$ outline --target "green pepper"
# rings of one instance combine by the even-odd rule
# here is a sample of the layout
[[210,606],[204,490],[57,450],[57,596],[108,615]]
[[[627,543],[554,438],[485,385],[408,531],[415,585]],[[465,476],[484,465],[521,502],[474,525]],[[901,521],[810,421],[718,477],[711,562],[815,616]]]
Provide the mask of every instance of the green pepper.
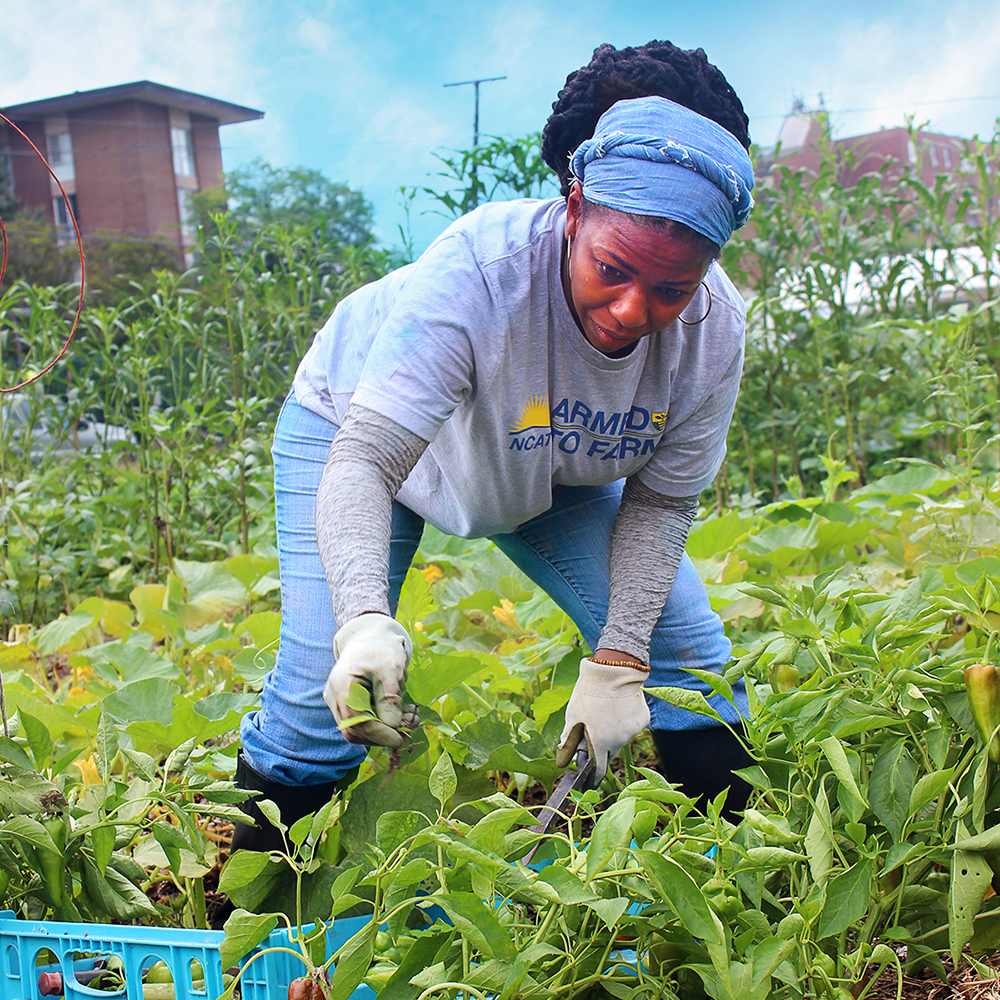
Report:
[[169,967],[166,962],[162,960],[157,960],[148,970],[144,978],[146,983],[153,984],[158,984],[173,983],[173,977]]
[[995,667],[987,662],[968,666],[963,673],[971,712],[985,744],[987,744],[989,757],[995,763],[1000,764],[1000,735],[996,732],[1000,723],[1000,678]]
[[792,690],[798,686],[799,672],[794,663],[800,648],[799,639],[792,637],[784,637],[777,646],[774,657],[771,662],[770,681],[773,690],[780,692],[786,692]]
[[710,879],[702,888],[703,893],[708,902],[724,920],[731,921],[745,909],[738,889],[726,881],[718,879]]
[[65,875],[64,853],[66,838],[66,821],[62,811],[49,813],[42,821],[56,848],[55,852],[51,848],[39,846],[37,850],[39,870],[44,887],[55,910],[61,910],[65,899],[64,889]]
[[798,687],[799,671],[793,663],[776,663],[771,667],[770,676],[770,682],[772,690],[783,693],[793,690]]

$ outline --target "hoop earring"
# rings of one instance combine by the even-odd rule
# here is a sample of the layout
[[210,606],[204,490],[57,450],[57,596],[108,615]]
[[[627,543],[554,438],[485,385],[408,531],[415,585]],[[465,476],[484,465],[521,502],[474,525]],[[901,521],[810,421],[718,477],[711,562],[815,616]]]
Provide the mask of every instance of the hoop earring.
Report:
[[686,321],[679,315],[678,319],[682,324],[691,326],[698,325],[704,321],[710,314],[713,303],[711,292],[709,287],[703,280],[700,284],[704,287],[708,295],[709,301],[708,308],[702,317],[695,321]]

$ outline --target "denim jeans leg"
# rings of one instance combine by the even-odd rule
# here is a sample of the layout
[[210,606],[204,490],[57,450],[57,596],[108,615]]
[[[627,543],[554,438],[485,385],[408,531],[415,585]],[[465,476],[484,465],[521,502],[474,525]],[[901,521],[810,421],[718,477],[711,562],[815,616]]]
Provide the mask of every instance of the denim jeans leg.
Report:
[[[493,541],[572,618],[591,649],[595,649],[606,618],[609,599],[609,560],[611,529],[620,504],[623,482],[593,487],[555,487],[551,509],[523,525],[514,533],[494,536]],[[708,685],[685,671],[684,667],[720,672],[730,660],[731,648],[720,619],[711,609],[706,590],[689,558],[685,553],[660,618],[653,631],[650,647],[650,672],[646,687],[671,686],[700,690],[724,719],[732,723],[749,710],[742,681],[735,689],[735,706],[714,695]],[[651,709],[651,729],[681,730],[705,728],[718,724],[710,719],[673,706],[660,699],[646,695]]]
[[[299,405],[292,395],[286,400],[276,426],[273,448],[276,514],[282,610],[280,638],[275,667],[265,678],[260,710],[246,715],[241,724],[242,751],[251,767],[268,780],[289,785],[311,785],[337,780],[364,758],[366,748],[345,741],[321,695],[333,662],[333,639],[337,628],[316,540],[315,523],[316,494],[337,426]],[[390,606],[395,609],[401,586],[420,540],[424,521],[402,504],[393,503],[390,560]]]

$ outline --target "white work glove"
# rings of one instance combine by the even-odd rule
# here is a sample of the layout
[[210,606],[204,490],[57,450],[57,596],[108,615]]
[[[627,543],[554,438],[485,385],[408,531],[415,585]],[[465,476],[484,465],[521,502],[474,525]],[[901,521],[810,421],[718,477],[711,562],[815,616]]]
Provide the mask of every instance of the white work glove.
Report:
[[643,684],[649,672],[638,668],[606,665],[584,657],[580,664],[579,675],[566,709],[565,724],[556,755],[556,763],[565,768],[572,760],[582,738],[586,738],[589,755],[596,765],[589,787],[597,787],[604,778],[610,760],[650,723],[650,712],[643,693]]
[[401,690],[407,676],[407,666],[412,654],[412,643],[405,627],[387,615],[376,613],[364,613],[350,620],[336,632],[333,649],[336,661],[324,688],[323,697],[338,723],[364,713],[356,707],[349,707],[347,702],[352,684],[359,684],[370,692],[370,705],[367,710],[376,717],[341,730],[348,742],[397,748],[403,744],[405,738],[399,731],[403,718]]

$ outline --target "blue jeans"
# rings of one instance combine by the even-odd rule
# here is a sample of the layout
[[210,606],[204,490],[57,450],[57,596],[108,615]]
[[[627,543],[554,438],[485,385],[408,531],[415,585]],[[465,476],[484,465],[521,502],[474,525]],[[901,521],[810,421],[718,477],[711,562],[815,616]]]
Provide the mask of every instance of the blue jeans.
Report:
[[[260,710],[244,717],[240,730],[247,763],[269,780],[292,786],[334,781],[363,760],[366,750],[343,739],[321,694],[333,662],[333,640],[336,628],[315,534],[315,497],[337,426],[300,406],[292,396],[285,402],[276,427],[273,448],[276,513],[282,608],[280,640],[275,667],[265,680]],[[604,486],[555,487],[552,508],[511,533],[493,536],[494,543],[571,617],[591,649],[596,649],[609,602],[609,548],[612,525],[620,503],[622,482]],[[651,641],[649,686],[688,687],[710,695],[711,690],[681,667],[720,671],[730,659],[731,645],[689,558],[685,555]],[[424,520],[397,501],[393,505],[389,577],[389,602],[394,611],[405,576],[420,542]],[[653,729],[684,730],[713,726],[711,719],[676,708],[659,699],[649,698]],[[716,696],[709,701],[728,722],[738,721],[737,709]],[[740,714],[746,713],[746,696],[741,682],[736,701]]]

